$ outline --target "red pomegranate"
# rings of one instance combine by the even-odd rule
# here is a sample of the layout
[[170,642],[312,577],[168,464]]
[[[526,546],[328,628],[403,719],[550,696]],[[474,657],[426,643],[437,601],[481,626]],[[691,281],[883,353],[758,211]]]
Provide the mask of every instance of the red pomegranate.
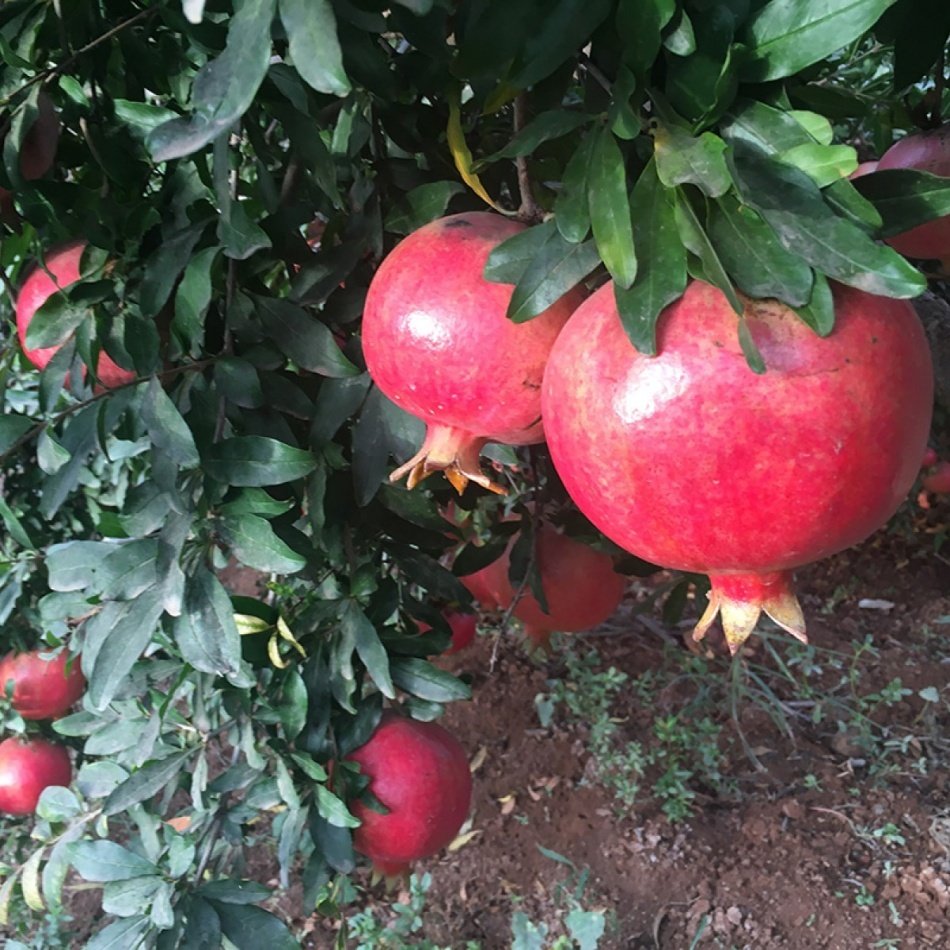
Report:
[[477,604],[485,610],[490,611],[498,609],[501,605],[498,594],[495,588],[495,572],[493,565],[489,565],[476,572],[458,578],[469,591]]
[[[477,618],[475,614],[448,610],[443,614],[451,630],[451,641],[449,647],[443,651],[444,655],[451,655],[457,653],[471,645],[476,636]],[[432,629],[431,625],[421,621],[418,626],[420,633],[426,633]]]
[[[537,544],[538,567],[548,609],[546,613],[529,588],[525,586],[512,614],[523,623],[525,636],[538,646],[546,646],[553,632],[577,632],[591,629],[609,618],[617,608],[623,595],[625,579],[614,571],[612,559],[607,555],[561,533],[547,523],[539,529]],[[503,556],[486,568],[486,586],[492,591],[499,608],[506,611],[510,606],[517,592],[509,580],[509,556],[514,543],[513,538]]]
[[393,481],[408,473],[410,489],[430,473],[442,470],[460,493],[470,480],[495,492],[504,493],[479,467],[479,453],[488,440],[519,445],[542,442],[540,388],[544,366],[556,336],[582,297],[579,291],[570,292],[536,318],[518,325],[505,317],[513,286],[486,281],[482,275],[489,253],[504,240],[523,230],[525,226],[491,213],[465,213],[439,219],[410,234],[386,257],[370,284],[363,315],[363,348],[369,373],[388,398],[427,423],[427,434],[420,452],[390,475]]
[[44,789],[51,786],[69,786],[72,776],[72,770],[68,752],[64,746],[41,739],[24,740],[12,737],[0,742],[0,811],[12,815],[21,816],[33,813],[40,796]]
[[922,488],[927,491],[937,494],[943,494],[950,493],[950,462],[943,460],[938,460],[929,467],[922,479]]
[[873,160],[859,163],[855,170],[847,177],[852,180],[871,173],[877,170],[879,164],[877,160]]
[[6,697],[7,684],[13,682],[12,706],[24,719],[33,720],[55,719],[65,714],[80,697],[85,689],[86,681],[80,669],[78,657],[72,658],[68,674],[67,669],[70,659],[68,652],[64,650],[51,659],[44,659],[41,650],[7,655],[0,662],[0,696]]
[[409,719],[387,711],[369,741],[349,756],[370,779],[369,790],[389,811],[385,816],[356,801],[351,803],[351,812],[363,822],[353,833],[354,848],[371,859],[376,870],[388,876],[402,874],[413,861],[433,855],[452,841],[468,815],[472,789],[471,776],[465,752],[456,739],[441,726]]
[[659,318],[657,357],[640,355],[625,335],[616,310],[612,286],[605,285],[577,310],[552,352],[544,382],[548,443],[557,471],[579,508],[609,537],[634,554],[661,565],[711,575],[710,602],[693,635],[699,640],[720,611],[727,641],[734,653],[753,630],[761,611],[804,641],[805,621],[792,587],[791,570],[862,541],[893,514],[914,482],[929,434],[933,381],[929,350],[920,324],[910,304],[834,285],[835,329],[827,339],[819,338],[789,309],[774,300],[746,301],[747,325],[768,369],[758,376],[747,365],[737,339],[737,317],[720,290],[696,280]]
[[[916,169],[944,177],[950,177],[950,124],[946,124],[937,129],[909,135],[897,142],[886,151],[878,163],[878,170],[899,169]],[[935,259],[941,261],[945,268],[950,268],[950,216],[945,216],[886,239],[888,244],[905,256],[922,259]]]
[[[81,240],[56,247],[45,256],[45,270],[37,265],[25,279],[17,296],[16,315],[18,334],[23,351],[29,361],[40,370],[44,369],[58,350],[59,346],[30,350],[26,344],[26,333],[35,313],[50,296],[79,280],[81,259],[87,244]],[[130,382],[136,378],[135,373],[121,368],[104,352],[100,352],[97,367],[97,377],[106,388],[112,388]]]

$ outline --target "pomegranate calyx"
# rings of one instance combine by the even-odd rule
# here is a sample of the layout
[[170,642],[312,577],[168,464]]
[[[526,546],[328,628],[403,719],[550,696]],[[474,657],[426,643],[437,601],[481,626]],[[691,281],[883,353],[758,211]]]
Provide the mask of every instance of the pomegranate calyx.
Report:
[[730,654],[735,655],[753,632],[763,612],[779,626],[803,643],[808,643],[804,614],[792,587],[791,576],[787,571],[761,575],[711,575],[711,588],[708,595],[709,602],[693,633],[695,642],[702,639],[714,621],[719,617]]
[[470,481],[497,494],[507,494],[507,490],[493,481],[482,471],[479,459],[481,449],[489,440],[448,425],[429,425],[423,444],[418,453],[390,474],[390,481],[395,482],[408,475],[407,486],[410,490],[431,474],[442,470],[460,496]]
[[381,881],[384,882],[384,887],[387,892],[394,890],[407,879],[411,870],[410,864],[390,862],[374,859],[372,865],[371,884],[375,885]]

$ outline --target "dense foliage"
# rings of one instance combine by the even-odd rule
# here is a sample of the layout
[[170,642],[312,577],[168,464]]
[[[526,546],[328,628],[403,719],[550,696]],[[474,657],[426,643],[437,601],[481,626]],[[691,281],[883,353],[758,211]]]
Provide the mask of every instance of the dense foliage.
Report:
[[[103,925],[89,947],[296,947],[288,925],[260,906],[269,889],[243,879],[246,846],[265,834],[275,845],[282,886],[302,877],[304,910],[332,911],[341,876],[355,869],[350,802],[363,786],[355,767],[327,768],[369,738],[388,698],[427,721],[470,689],[429,660],[450,642],[442,607],[471,602],[459,578],[498,557],[518,525],[500,520],[511,507],[525,515],[511,558],[512,583],[536,586],[532,524],[564,501],[541,450],[492,449],[512,498],[503,504],[471,486],[457,503],[457,528],[442,516],[453,489],[434,477],[411,493],[385,476],[418,448],[423,428],[375,389],[363,369],[358,323],[373,269],[400,237],[446,212],[493,207],[533,226],[495,250],[485,275],[516,286],[508,316],[525,322],[579,283],[612,280],[626,333],[643,352],[654,351],[656,316],[697,275],[721,288],[742,309],[736,292],[781,298],[821,335],[832,331],[828,278],[892,297],[915,297],[926,285],[920,270],[874,239],[950,211],[950,187],[928,174],[898,170],[849,183],[859,158],[875,157],[899,133],[938,123],[949,98],[940,80],[950,7],[925,0],[460,0],[70,0],[11,0],[0,7],[0,39],[4,205],[0,450],[0,647],[70,646],[89,683],[80,711],[31,731],[69,743],[79,766],[74,787],[44,793],[34,822],[4,823],[0,918],[25,935],[31,910],[58,909],[69,872],[102,887]],[[61,348],[41,374],[24,361],[13,326],[13,301],[28,267],[62,242],[87,240],[83,280],[44,304],[29,327],[28,344]],[[52,100],[62,126],[53,168],[42,178],[25,174],[20,157],[42,107],[41,91]],[[221,578],[230,560],[267,576],[259,597],[233,596]],[[102,350],[135,380],[106,390],[90,372]],[[740,319],[738,329],[750,367],[762,371],[761,358]],[[8,703],[3,724],[12,735],[28,728]],[[575,513],[562,519],[592,537]],[[454,575],[445,558],[461,545]],[[489,543],[473,542],[473,520]]]

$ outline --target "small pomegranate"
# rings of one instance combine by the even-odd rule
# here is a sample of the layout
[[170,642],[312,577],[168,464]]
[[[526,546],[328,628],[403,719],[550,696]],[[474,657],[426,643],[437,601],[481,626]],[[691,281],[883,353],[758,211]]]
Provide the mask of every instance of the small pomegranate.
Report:
[[[29,181],[41,179],[51,168],[55,159],[61,128],[59,119],[52,101],[44,91],[38,95],[36,119],[27,132],[22,142],[19,155],[19,167],[23,179]],[[0,188],[0,213],[13,225],[17,218],[13,205],[13,193],[7,189]]]
[[459,831],[469,811],[472,786],[467,757],[459,742],[441,726],[409,719],[387,711],[369,741],[349,756],[370,779],[369,790],[389,811],[385,816],[356,801],[351,803],[351,811],[363,823],[354,832],[353,841],[355,849],[370,858],[376,870],[387,876],[403,874],[412,862],[433,855],[451,842]]
[[[547,645],[553,632],[577,632],[591,629],[609,618],[617,608],[624,593],[625,579],[614,571],[612,559],[607,555],[559,532],[552,526],[545,524],[538,531],[536,558],[548,609],[544,610],[526,585],[513,611],[513,615],[523,623],[525,636],[535,644],[543,647]],[[508,610],[517,593],[509,579],[509,556],[514,543],[513,538],[504,555],[486,568],[486,586],[492,591],[500,609]]]
[[393,481],[407,474],[410,489],[434,471],[443,471],[460,493],[470,480],[495,492],[504,493],[479,467],[479,453],[488,440],[520,446],[543,441],[540,395],[544,366],[558,332],[583,296],[577,291],[570,292],[529,323],[515,324],[505,317],[513,287],[484,280],[482,273],[490,252],[504,240],[525,229],[523,225],[490,213],[465,213],[439,219],[410,234],[384,260],[369,286],[363,317],[363,348],[368,370],[378,386],[394,402],[427,424],[427,435],[419,452],[390,475]]
[[[950,177],[950,124],[946,124],[937,129],[908,135],[889,148],[879,160],[878,170],[899,169],[916,169],[944,177]],[[945,270],[950,269],[950,216],[944,216],[888,238],[886,242],[903,255],[914,258],[939,260]]]
[[12,706],[24,719],[33,720],[55,719],[65,714],[80,697],[85,689],[86,681],[80,669],[78,656],[73,658],[67,674],[67,669],[70,659],[68,652],[64,650],[51,659],[45,659],[40,651],[9,654],[0,661],[0,696],[6,697],[7,684],[13,682]]
[[699,640],[720,612],[726,639],[733,653],[751,633],[762,610],[793,635],[805,640],[805,621],[792,587],[791,570],[860,542],[892,516],[916,478],[929,432],[934,377],[922,327],[908,302],[878,297],[844,286],[833,286],[836,327],[826,339],[819,338],[788,308],[774,300],[746,301],[745,320],[768,370],[760,376],[749,370],[737,340],[737,318],[723,294],[709,284],[694,280],[680,299],[660,314],[657,357],[647,357],[635,350],[622,329],[609,283],[577,310],[552,351],[544,382],[548,443],[555,466],[572,498],[592,522],[622,547],[655,564],[711,575],[710,603],[693,634]]
[[[43,370],[58,350],[59,346],[30,350],[26,344],[27,329],[36,312],[54,293],[67,287],[80,279],[80,262],[87,243],[80,241],[58,246],[45,256],[45,270],[37,265],[25,279],[17,296],[16,315],[18,335],[25,356],[38,369]],[[135,374],[118,366],[105,352],[100,352],[96,374],[105,388],[113,388],[132,381],[136,378]]]
[[69,786],[72,776],[72,769],[68,752],[64,746],[41,739],[24,740],[12,737],[0,742],[0,811],[11,815],[22,816],[32,814],[44,789],[51,786]]
[[[451,641],[449,647],[443,651],[443,655],[450,655],[455,654],[470,646],[476,637],[477,619],[475,614],[449,610],[443,613],[451,631]],[[420,633],[426,633],[432,629],[431,625],[421,621],[418,626]]]

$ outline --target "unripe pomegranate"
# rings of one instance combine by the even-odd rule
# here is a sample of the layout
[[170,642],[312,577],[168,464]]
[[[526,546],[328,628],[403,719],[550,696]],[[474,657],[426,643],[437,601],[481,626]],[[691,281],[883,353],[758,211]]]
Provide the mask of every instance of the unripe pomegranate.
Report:
[[[547,523],[539,529],[537,541],[537,565],[548,608],[547,613],[526,585],[513,611],[513,615],[523,623],[525,636],[538,646],[546,646],[553,632],[577,632],[591,629],[608,619],[617,608],[623,595],[626,580],[614,571],[612,559],[607,555],[559,532]],[[517,593],[509,579],[510,553],[514,543],[513,538],[503,556],[487,567],[487,586],[493,591],[499,607],[507,611]]]
[[[443,613],[451,631],[451,643],[443,652],[444,655],[451,655],[457,653],[471,645],[476,636],[477,618],[475,614],[449,610]],[[420,633],[426,633],[432,629],[431,625],[421,621],[418,625]]]
[[68,652],[64,650],[51,659],[44,659],[41,650],[7,655],[0,662],[0,696],[6,697],[7,684],[13,682],[12,706],[24,719],[33,720],[55,719],[65,714],[80,697],[85,689],[86,681],[81,671],[78,657],[73,657],[68,674],[67,669],[70,659]]
[[[950,124],[946,124],[937,129],[908,135],[889,148],[879,160],[878,170],[899,169],[916,169],[944,177],[950,177]],[[925,223],[900,234],[887,238],[887,243],[900,253],[913,258],[940,260],[945,270],[950,268],[950,215]]]
[[620,323],[611,286],[606,284],[576,311],[552,352],[544,382],[548,443],[557,471],[577,505],[610,539],[649,562],[711,575],[710,603],[693,634],[699,640],[720,611],[725,635],[733,653],[751,633],[762,610],[793,635],[805,640],[805,620],[792,588],[791,570],[864,540],[893,514],[916,478],[929,432],[933,386],[931,360],[922,328],[910,304],[834,284],[835,330],[825,339],[818,337],[788,308],[774,300],[746,301],[745,319],[768,369],[762,376],[750,371],[737,340],[737,317],[723,294],[709,284],[694,280],[681,298],[660,314],[657,357],[646,357],[633,348]]
[[[59,345],[51,347],[30,350],[26,344],[27,329],[37,311],[53,294],[80,280],[80,260],[87,245],[81,240],[56,247],[45,256],[45,270],[38,265],[31,271],[23,283],[17,296],[16,315],[18,335],[25,356],[38,369],[43,370],[59,349]],[[113,388],[132,381],[136,378],[134,373],[120,367],[104,352],[100,352],[96,374],[105,388]]]
[[479,453],[488,440],[521,446],[542,441],[540,390],[545,361],[559,331],[582,298],[579,291],[570,292],[536,318],[518,325],[505,317],[513,286],[486,281],[482,275],[489,253],[504,240],[525,229],[522,225],[492,213],[465,213],[439,219],[410,234],[384,260],[369,286],[363,317],[363,347],[368,369],[376,384],[391,400],[427,423],[427,434],[420,452],[390,475],[393,481],[407,474],[410,489],[430,473],[442,470],[460,493],[470,480],[497,493],[504,491],[480,470]]
[[41,739],[24,740],[12,737],[0,742],[0,811],[12,815],[21,816],[33,813],[43,790],[51,786],[69,786],[72,776],[72,769],[67,749],[61,745]]
[[465,752],[456,739],[441,726],[409,719],[387,711],[369,741],[349,756],[370,779],[369,790],[389,811],[385,816],[356,801],[351,803],[351,812],[363,822],[354,832],[353,843],[356,850],[370,858],[377,871],[388,876],[402,874],[412,862],[433,855],[451,842],[459,831],[469,811],[472,787],[471,776]]

